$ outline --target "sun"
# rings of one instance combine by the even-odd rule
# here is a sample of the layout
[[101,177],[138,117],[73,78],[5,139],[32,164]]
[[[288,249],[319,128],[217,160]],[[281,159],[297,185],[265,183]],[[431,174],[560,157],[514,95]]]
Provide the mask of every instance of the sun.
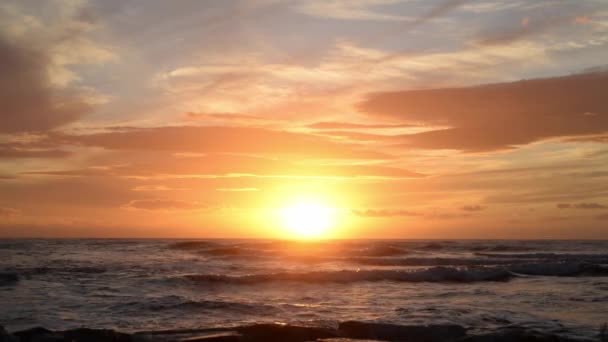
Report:
[[289,236],[293,238],[304,239],[319,239],[327,236],[330,229],[335,225],[336,217],[336,212],[334,208],[326,205],[319,201],[309,200],[301,200],[279,209],[279,219],[282,228],[286,230]]

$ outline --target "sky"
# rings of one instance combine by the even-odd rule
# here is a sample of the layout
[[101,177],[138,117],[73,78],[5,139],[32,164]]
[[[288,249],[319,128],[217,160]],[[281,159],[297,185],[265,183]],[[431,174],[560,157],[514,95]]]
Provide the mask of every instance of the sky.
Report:
[[603,0],[348,0],[177,0],[4,0],[0,7],[0,236],[33,237],[168,237],[245,238],[288,237],[276,213],[303,200],[333,211],[332,226],[326,237],[351,238],[608,239],[608,3]]

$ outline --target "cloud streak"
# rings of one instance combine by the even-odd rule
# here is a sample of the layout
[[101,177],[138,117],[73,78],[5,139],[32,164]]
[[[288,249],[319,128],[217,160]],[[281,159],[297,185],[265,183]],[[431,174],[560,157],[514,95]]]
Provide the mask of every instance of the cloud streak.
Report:
[[125,208],[145,210],[154,211],[165,211],[188,210],[197,210],[206,207],[196,202],[190,202],[178,200],[166,199],[160,199],[149,199],[135,200],[131,201],[123,207]]
[[560,209],[608,209],[608,206],[597,203],[580,203],[576,204],[564,203],[559,203],[555,206]]
[[599,134],[608,131],[608,104],[605,100],[604,89],[608,89],[608,72],[602,72],[541,79],[458,88],[449,88],[380,93],[372,94],[359,107],[368,115],[399,120],[406,122],[449,126],[447,129],[435,130],[403,136],[404,146],[426,149],[451,149],[469,151],[488,151],[513,148],[517,145],[523,145],[546,138]]
[[298,156],[302,158],[373,159],[391,158],[387,154],[364,150],[355,146],[332,141],[308,134],[261,128],[245,127],[205,126],[181,126],[179,127],[166,127],[127,129],[103,133],[83,135],[63,135],[56,137],[62,143],[101,147],[112,150],[128,150],[185,152],[202,153],[231,153],[284,155]]

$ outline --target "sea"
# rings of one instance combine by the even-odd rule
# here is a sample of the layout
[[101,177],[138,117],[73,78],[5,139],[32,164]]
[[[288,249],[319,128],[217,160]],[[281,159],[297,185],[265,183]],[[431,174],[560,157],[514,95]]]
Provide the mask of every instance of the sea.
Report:
[[302,325],[327,326],[350,320],[415,325],[438,324],[457,324],[477,333],[507,327],[518,327],[576,338],[595,338],[601,324],[608,321],[608,241],[369,240],[290,241],[268,240],[164,240],[142,239],[0,239],[0,324],[10,332],[40,326],[55,330],[83,327],[108,328],[128,332],[149,330],[239,326],[246,324],[277,322]]

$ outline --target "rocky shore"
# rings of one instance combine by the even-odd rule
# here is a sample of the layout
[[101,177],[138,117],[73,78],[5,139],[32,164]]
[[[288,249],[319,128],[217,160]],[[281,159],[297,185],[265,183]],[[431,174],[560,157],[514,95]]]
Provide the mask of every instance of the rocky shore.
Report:
[[[586,339],[576,339],[514,327],[501,329],[487,334],[469,334],[466,328],[458,325],[399,325],[350,321],[340,323],[337,328],[311,327],[280,324],[259,324],[229,328],[221,328],[178,330],[146,331],[131,333],[124,333],[112,330],[82,328],[63,331],[53,331],[40,327],[9,333],[0,326],[0,342],[175,342],[267,342],[344,341],[395,341],[418,342],[558,342],[576,342],[593,341]],[[604,336],[598,336],[598,341],[603,341]]]

